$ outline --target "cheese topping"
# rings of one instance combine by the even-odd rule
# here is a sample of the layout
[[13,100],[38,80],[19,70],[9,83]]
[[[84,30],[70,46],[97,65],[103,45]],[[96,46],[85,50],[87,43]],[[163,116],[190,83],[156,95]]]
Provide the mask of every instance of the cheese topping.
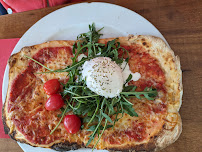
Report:
[[127,62],[124,61],[121,65],[121,69],[124,71],[122,71],[124,82],[125,82],[130,74],[132,75],[132,79],[130,80],[137,81],[141,78],[141,74],[137,72],[133,73],[131,71]]
[[99,95],[103,96],[107,98],[111,98],[115,97],[119,95],[123,88],[123,80],[122,71],[120,67],[113,61],[108,57],[98,57],[96,58],[89,60],[91,61],[86,61],[83,66],[82,75],[83,80],[85,80],[88,88]]
[[80,54],[78,57],[78,62],[83,58],[84,58],[88,57],[84,54]]

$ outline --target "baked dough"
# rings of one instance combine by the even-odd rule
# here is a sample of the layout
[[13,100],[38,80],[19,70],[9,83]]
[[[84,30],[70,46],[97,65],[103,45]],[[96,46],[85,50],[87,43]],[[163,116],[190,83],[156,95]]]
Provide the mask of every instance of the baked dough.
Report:
[[[47,70],[34,63],[31,63],[24,55],[34,57],[39,56],[38,60],[45,65],[52,69],[61,69],[71,64],[71,59],[72,55],[71,51],[74,41],[51,41],[45,43],[22,48],[20,52],[11,56],[8,62],[9,66],[9,83],[6,100],[3,109],[3,119],[5,131],[12,139],[35,146],[55,149],[56,150],[64,150],[77,149],[85,146],[89,138],[90,132],[83,130],[73,135],[66,133],[63,123],[60,125],[55,133],[51,136],[49,136],[50,129],[53,129],[59,120],[56,115],[60,113],[60,110],[52,111],[45,111],[44,104],[48,97],[43,90],[43,83],[52,78],[57,78],[61,81],[68,81],[67,73],[35,74]],[[112,151],[157,151],[169,145],[177,140],[182,130],[182,124],[180,116],[178,112],[182,103],[182,74],[179,57],[174,55],[174,53],[161,38],[152,36],[136,35],[138,36],[130,35],[127,37],[119,37],[118,40],[120,42],[121,46],[130,47],[138,46],[140,49],[140,53],[146,53],[158,63],[165,76],[165,81],[164,86],[167,93],[163,92],[164,102],[166,106],[166,111],[162,112],[157,112],[154,110],[148,114],[148,110],[152,107],[159,106],[159,102],[162,102],[160,98],[153,101],[148,101],[145,99],[140,100],[135,98],[131,100],[137,112],[139,112],[139,117],[131,117],[124,113],[124,117],[117,122],[113,130],[111,129],[106,130],[96,148],[99,149],[106,149]],[[134,126],[134,122],[138,122],[136,128],[141,127],[146,128],[145,134],[145,138],[140,140],[133,138]],[[46,138],[36,130],[31,133],[30,126],[46,128],[45,134],[47,134]],[[17,79],[19,79],[19,75],[26,75],[25,81],[23,85],[16,83]],[[29,125],[23,123],[27,128],[18,123],[18,119],[22,120],[21,118],[28,120],[31,120]],[[16,91],[15,86],[22,90],[17,92],[18,96],[14,98],[13,91]],[[107,39],[102,39],[98,42],[104,43],[115,38],[109,38]],[[34,71],[27,74],[26,70],[31,67]],[[26,88],[31,87],[31,92],[25,94]],[[88,147],[93,147],[95,140]],[[38,53],[42,50],[46,55]],[[56,48],[57,55],[54,54],[54,49]],[[11,102],[11,99],[15,99],[16,100]],[[133,50],[129,53],[133,54]],[[28,116],[25,119],[24,115]],[[133,64],[129,66],[132,68]],[[140,130],[134,130],[137,132]]]

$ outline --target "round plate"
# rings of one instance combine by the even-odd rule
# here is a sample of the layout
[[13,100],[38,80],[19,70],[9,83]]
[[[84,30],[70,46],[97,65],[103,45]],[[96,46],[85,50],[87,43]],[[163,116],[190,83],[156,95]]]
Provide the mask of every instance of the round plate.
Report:
[[[165,40],[161,33],[148,21],[144,18],[136,13],[130,10],[123,7],[106,3],[95,2],[91,3],[81,3],[73,5],[68,6],[55,11],[44,17],[36,23],[24,34],[15,47],[12,54],[19,52],[23,47],[42,43],[47,41],[54,40],[75,40],[77,35],[84,32],[88,32],[88,25],[94,22],[97,28],[105,27],[102,31],[103,35],[104,34],[102,38],[125,36],[130,34],[139,35],[151,35],[159,37]],[[7,65],[4,75],[3,83],[2,88],[2,101],[5,102],[9,78],[8,74],[9,70],[8,65]],[[34,152],[38,151],[49,152],[53,152],[54,150],[30,146],[26,144],[18,143],[22,149],[26,152]],[[75,151],[79,152],[90,152],[90,149],[81,149]],[[105,150],[99,150],[99,152],[108,152]],[[97,150],[93,150],[96,152]]]

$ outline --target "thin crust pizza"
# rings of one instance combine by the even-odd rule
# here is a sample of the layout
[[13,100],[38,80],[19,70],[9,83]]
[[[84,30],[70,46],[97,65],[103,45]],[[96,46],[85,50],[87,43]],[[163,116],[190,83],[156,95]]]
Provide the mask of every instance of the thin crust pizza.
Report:
[[[110,120],[114,120],[119,117],[114,126],[105,130],[101,136],[96,135],[89,145],[88,143],[92,131],[86,129],[82,129],[73,134],[67,132],[62,121],[54,132],[50,134],[52,130],[56,127],[60,120],[61,109],[53,110],[48,110],[44,107],[49,96],[44,90],[44,83],[52,79],[58,79],[60,83],[66,84],[69,80],[68,72],[48,72],[47,68],[54,70],[65,68],[72,65],[74,53],[73,49],[74,41],[52,41],[41,44],[23,48],[20,52],[11,56],[8,62],[10,67],[9,72],[9,83],[6,100],[4,104],[3,113],[3,119],[5,131],[12,139],[38,147],[51,148],[57,150],[64,150],[77,149],[81,147],[93,148],[96,144],[96,149],[106,149],[110,151],[157,151],[169,145],[177,140],[182,130],[182,125],[181,118],[178,112],[180,108],[182,100],[182,73],[181,71],[179,57],[174,55],[174,53],[161,38],[152,36],[136,35],[138,36],[130,35],[127,37],[119,37],[117,40],[122,48],[128,51],[129,56],[128,65],[132,73],[138,73],[142,76],[137,80],[130,80],[127,86],[136,86],[136,91],[141,92],[147,87],[151,87],[156,89],[158,94],[153,101],[146,98],[142,98],[131,97],[128,99],[138,116],[132,116],[127,113],[128,112],[116,115],[111,115]],[[107,39],[100,39],[99,43],[105,44],[109,41],[113,40],[113,38]],[[29,59],[24,56],[28,56],[44,65],[44,67]],[[119,56],[123,55],[123,51],[119,49]],[[73,114],[71,110],[64,115]],[[103,120],[102,125],[106,121]],[[108,118],[106,115],[105,120]]]

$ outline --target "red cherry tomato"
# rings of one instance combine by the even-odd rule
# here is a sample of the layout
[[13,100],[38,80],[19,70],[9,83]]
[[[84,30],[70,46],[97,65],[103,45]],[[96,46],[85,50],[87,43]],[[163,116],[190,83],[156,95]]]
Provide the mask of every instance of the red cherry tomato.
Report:
[[80,118],[76,115],[67,115],[66,117],[65,115],[64,122],[65,129],[66,129],[68,133],[74,134],[78,132],[79,131],[81,126],[81,122]]
[[60,83],[59,83],[58,79],[50,79],[52,80],[48,80],[44,85],[44,87],[43,87],[47,95],[48,94],[49,95],[57,93],[57,91],[58,91],[60,87]]
[[54,94],[52,95],[48,98],[46,102],[45,107],[47,110],[56,110],[61,108],[62,106],[63,108],[64,102],[61,95],[57,94]]

